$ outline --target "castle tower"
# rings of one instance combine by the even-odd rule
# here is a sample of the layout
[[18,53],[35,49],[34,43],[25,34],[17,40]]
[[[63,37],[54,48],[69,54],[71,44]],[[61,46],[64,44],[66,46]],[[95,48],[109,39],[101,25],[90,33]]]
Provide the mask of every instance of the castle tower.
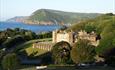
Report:
[[53,31],[52,34],[53,34],[52,37],[52,43],[56,43],[61,41],[65,41],[72,45],[75,41],[75,39],[74,34],[72,30],[68,32],[67,31],[63,31],[59,30],[61,31],[55,30],[57,31]]
[[74,40],[73,33],[72,29],[70,33],[69,31],[69,43],[72,44],[73,44]]
[[52,36],[52,43],[56,43],[57,38],[56,40],[57,36],[57,31],[58,30],[52,32],[52,34],[53,38]]

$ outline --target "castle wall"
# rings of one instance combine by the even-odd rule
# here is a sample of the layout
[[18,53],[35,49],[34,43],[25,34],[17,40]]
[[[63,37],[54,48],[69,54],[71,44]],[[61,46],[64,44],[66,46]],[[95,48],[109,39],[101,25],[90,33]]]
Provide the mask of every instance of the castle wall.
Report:
[[56,43],[56,39],[57,37],[56,34],[57,36],[57,31],[53,31],[52,34],[52,42],[55,43]]
[[52,35],[53,33],[52,37],[53,35],[52,39],[53,41],[51,42],[56,43],[61,41],[65,41],[71,44],[73,43],[73,32],[67,32],[63,31],[57,32],[59,31],[53,31]]
[[39,43],[35,43],[33,44],[33,48],[36,48],[49,51],[52,49],[53,43],[40,42]]
[[57,41],[56,42],[64,41],[69,42],[69,34],[65,33],[66,34],[59,34],[61,33],[57,34]]
[[99,40],[96,40],[96,36],[97,36],[94,32],[90,33],[88,33],[84,31],[80,30],[82,31],[78,32],[78,39],[86,39],[90,41],[92,45],[97,46],[99,45]]

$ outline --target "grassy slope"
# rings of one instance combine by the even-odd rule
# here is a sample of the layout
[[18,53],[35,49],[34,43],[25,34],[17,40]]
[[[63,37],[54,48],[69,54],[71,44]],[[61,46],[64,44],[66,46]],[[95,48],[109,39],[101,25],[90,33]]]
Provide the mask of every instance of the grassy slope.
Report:
[[98,53],[102,53],[110,48],[115,47],[114,45],[115,35],[115,15],[109,15],[105,14],[107,15],[102,15],[94,19],[89,20],[80,22],[80,23],[74,25],[67,29],[68,31],[72,29],[74,31],[85,30],[85,27],[88,25],[95,27],[95,32],[101,36],[100,43],[99,42],[99,47],[96,48],[96,50]]
[[[29,57],[32,53],[33,54],[35,55],[33,56],[38,56],[47,52],[47,50],[43,50],[38,48],[33,48],[32,45],[30,46],[29,47],[25,49]],[[34,54],[34,53],[35,53],[36,54]]]
[[105,28],[103,27],[109,26],[107,25],[112,23],[113,25],[115,22],[115,16],[103,15],[100,16],[93,19],[88,20],[80,22],[81,23],[77,23],[73,25],[69,28],[66,30],[71,30],[72,29],[74,31],[78,31],[85,28],[86,25],[89,24],[96,27],[97,30],[99,30],[98,28],[100,28],[100,34],[103,30]]
[[47,38],[45,39],[38,39],[29,41],[22,44],[18,46],[17,47],[15,50],[15,52],[18,52],[26,50],[26,51],[28,54],[29,55],[36,52],[38,53],[34,55],[36,56],[40,56],[38,55],[48,52],[46,50],[42,50],[37,48],[32,48],[32,44],[39,41],[49,41],[50,40],[51,42],[51,38]]

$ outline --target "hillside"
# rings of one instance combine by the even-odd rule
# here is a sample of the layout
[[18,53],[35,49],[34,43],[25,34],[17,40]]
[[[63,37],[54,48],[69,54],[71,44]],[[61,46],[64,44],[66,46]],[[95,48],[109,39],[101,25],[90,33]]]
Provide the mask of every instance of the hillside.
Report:
[[53,24],[71,24],[75,22],[80,22],[78,21],[89,19],[94,18],[100,15],[101,14],[95,13],[79,13],[67,12],[54,10],[48,9],[40,9],[36,11],[31,14],[25,22],[25,23],[32,24],[47,24],[45,25],[50,24],[48,25]]
[[12,18],[11,18],[6,21],[8,22],[23,22],[28,18],[24,16],[17,16]]
[[86,30],[88,32],[94,31],[99,35],[101,39],[100,40],[99,46],[95,49],[98,51],[96,52],[100,54],[101,52],[101,54],[113,48],[115,48],[115,15],[111,13],[107,13],[109,14],[102,15],[98,17],[97,17],[94,19],[83,21],[77,24],[75,24],[66,30],[71,30],[72,28],[73,31]]

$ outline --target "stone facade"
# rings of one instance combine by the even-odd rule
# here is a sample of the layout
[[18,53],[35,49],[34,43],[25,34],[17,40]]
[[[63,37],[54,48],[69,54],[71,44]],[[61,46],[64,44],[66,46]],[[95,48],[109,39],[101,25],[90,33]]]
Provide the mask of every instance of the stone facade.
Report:
[[60,30],[55,30],[57,31],[53,31],[52,35],[53,37],[52,38],[52,42],[55,43],[62,41],[65,41],[71,44],[72,44],[74,40],[73,36],[74,38],[73,33],[73,31],[68,32]]
[[50,51],[52,49],[53,43],[45,42],[37,42],[39,43],[34,43],[33,46],[33,48],[38,48],[44,50]]
[[89,33],[85,32],[87,31],[82,30],[76,33],[72,31],[68,32],[59,30],[55,30],[57,31],[53,31],[52,35],[53,33],[52,37],[53,35],[52,40],[52,42],[55,43],[62,41],[66,41],[67,42],[71,45],[76,42],[77,42],[78,39],[86,39],[90,41],[92,45],[97,46],[99,44],[99,40],[96,39],[97,37],[96,33],[93,32]]
[[79,31],[77,35],[76,41],[77,43],[77,39],[86,39],[90,41],[92,45],[97,46],[98,46],[99,42],[99,40],[97,40],[97,36],[95,32],[93,31],[90,33],[85,32],[87,31],[82,30],[80,31]]

